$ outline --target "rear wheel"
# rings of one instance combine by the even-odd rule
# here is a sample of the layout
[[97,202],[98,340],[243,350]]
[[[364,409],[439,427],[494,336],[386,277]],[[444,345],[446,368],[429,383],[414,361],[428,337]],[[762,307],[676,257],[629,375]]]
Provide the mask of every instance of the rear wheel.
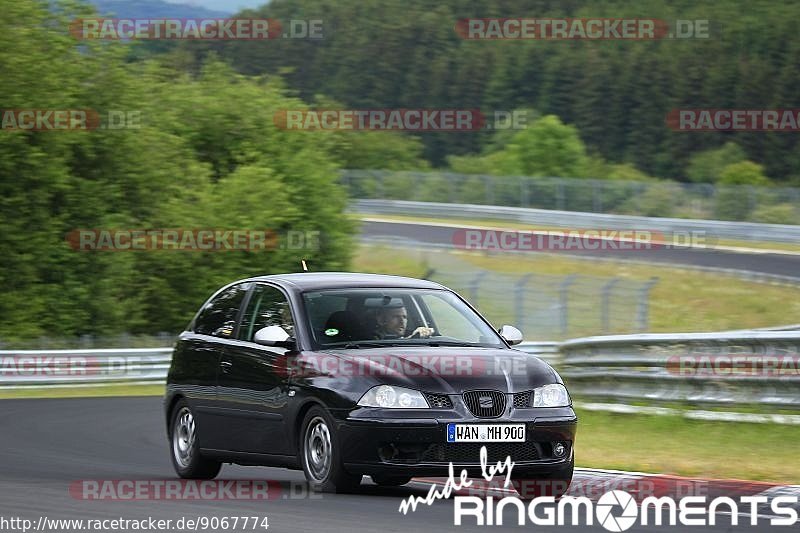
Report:
[[300,456],[304,473],[309,484],[313,490],[323,492],[345,492],[352,491],[360,485],[362,476],[351,474],[345,470],[341,458],[341,450],[332,417],[322,407],[314,406],[306,414],[302,427],[300,445]]
[[530,499],[543,496],[552,496],[558,499],[565,495],[568,490],[572,480],[574,468],[574,459],[566,466],[556,471],[546,474],[512,476],[512,482],[521,499]]
[[194,416],[187,402],[181,398],[176,405],[172,412],[170,427],[170,438],[171,458],[174,469],[180,477],[190,479],[213,479],[220,471],[222,463],[204,457],[200,454],[197,437],[197,429]]
[[411,481],[412,478],[409,476],[398,476],[376,475],[372,475],[371,478],[374,483],[380,486],[392,487],[404,485]]

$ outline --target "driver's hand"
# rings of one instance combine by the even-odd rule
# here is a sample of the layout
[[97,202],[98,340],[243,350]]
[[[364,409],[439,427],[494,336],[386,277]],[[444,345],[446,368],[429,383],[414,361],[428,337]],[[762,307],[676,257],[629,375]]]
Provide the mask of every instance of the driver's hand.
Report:
[[428,327],[420,326],[413,331],[409,338],[419,337],[420,338],[428,338],[434,333],[434,329]]

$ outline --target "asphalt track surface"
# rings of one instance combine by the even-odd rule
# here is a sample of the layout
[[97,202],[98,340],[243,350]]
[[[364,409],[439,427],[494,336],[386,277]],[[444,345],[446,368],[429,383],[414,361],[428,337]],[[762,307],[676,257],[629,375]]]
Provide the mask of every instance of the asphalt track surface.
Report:
[[[0,518],[16,517],[30,519],[36,525],[40,517],[64,519],[178,519],[182,517],[268,516],[269,531],[314,532],[403,532],[455,530],[474,531],[497,529],[477,526],[472,522],[457,528],[453,526],[454,501],[440,500],[429,506],[423,505],[404,516],[398,512],[400,501],[411,495],[426,496],[429,485],[417,482],[398,488],[379,488],[365,478],[358,493],[313,495],[308,492],[301,472],[275,468],[224,466],[218,479],[271,480],[283,489],[274,499],[266,501],[238,500],[213,501],[203,500],[161,500],[151,501],[86,500],[70,492],[70,487],[80,480],[174,480],[175,476],[170,465],[159,396],[133,398],[2,400],[0,406]],[[636,523],[629,531],[762,531],[770,527],[763,523],[756,527],[740,525],[731,529],[729,516],[720,516],[716,526],[697,527],[681,526],[644,527]],[[521,530],[607,531],[600,526],[568,525],[549,528],[528,523]],[[501,529],[517,529],[504,524]]]
[[[552,253],[619,260],[631,260],[635,261],[712,268],[741,270],[773,275],[800,277],[800,255],[791,255],[756,253],[747,253],[697,248],[662,248],[647,250],[603,250],[561,251]],[[429,245],[452,246],[456,229],[423,223],[361,221],[361,233],[363,237],[371,238],[394,239],[417,241]]]

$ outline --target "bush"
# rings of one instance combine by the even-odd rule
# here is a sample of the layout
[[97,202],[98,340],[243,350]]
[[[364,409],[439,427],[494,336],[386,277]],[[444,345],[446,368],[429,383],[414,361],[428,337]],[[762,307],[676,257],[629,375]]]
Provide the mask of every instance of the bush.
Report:
[[775,224],[800,224],[800,213],[794,205],[786,203],[782,203],[776,205],[760,206],[752,211],[751,220],[755,222]]

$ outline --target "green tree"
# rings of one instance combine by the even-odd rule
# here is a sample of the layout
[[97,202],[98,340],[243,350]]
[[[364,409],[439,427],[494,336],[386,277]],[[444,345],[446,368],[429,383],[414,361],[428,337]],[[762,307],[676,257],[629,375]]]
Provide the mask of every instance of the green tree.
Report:
[[758,187],[770,186],[770,180],[764,175],[762,166],[750,161],[744,161],[726,166],[722,172],[717,190],[714,215],[719,218],[730,220],[746,220],[758,202]]
[[575,127],[563,124],[559,118],[553,115],[543,117],[530,126],[514,135],[499,161],[502,173],[529,176],[587,177],[586,173],[589,162],[585,147]]
[[690,160],[686,174],[691,181],[701,183],[713,183],[722,179],[722,175],[723,169],[729,165],[742,162],[747,159],[744,150],[737,144],[733,142],[728,142],[719,148],[697,153]]

